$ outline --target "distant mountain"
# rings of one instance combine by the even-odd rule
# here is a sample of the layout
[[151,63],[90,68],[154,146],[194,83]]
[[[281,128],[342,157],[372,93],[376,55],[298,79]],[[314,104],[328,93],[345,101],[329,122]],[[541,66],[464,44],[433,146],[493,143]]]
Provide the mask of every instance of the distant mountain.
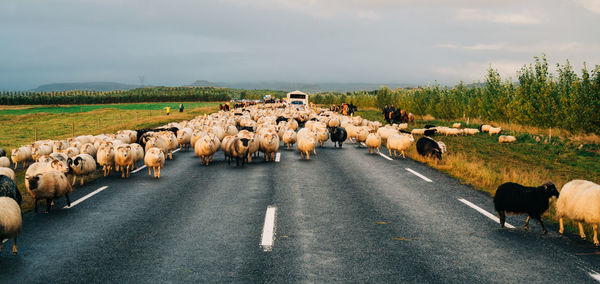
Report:
[[85,90],[106,91],[123,90],[127,90],[137,88],[141,86],[137,85],[132,85],[120,83],[112,82],[83,82],[79,83],[58,83],[48,84],[42,85],[30,91],[41,92],[57,91],[80,90]]
[[389,84],[361,83],[305,83],[283,82],[239,82],[235,83],[221,82],[211,82],[204,80],[198,80],[189,86],[200,86],[223,87],[239,89],[258,89],[281,90],[286,91],[301,90],[307,92],[322,92],[327,91],[346,92],[366,90],[373,90],[378,89],[382,86],[387,86],[392,89],[401,88],[413,87],[416,85],[406,84],[397,84],[393,83]]

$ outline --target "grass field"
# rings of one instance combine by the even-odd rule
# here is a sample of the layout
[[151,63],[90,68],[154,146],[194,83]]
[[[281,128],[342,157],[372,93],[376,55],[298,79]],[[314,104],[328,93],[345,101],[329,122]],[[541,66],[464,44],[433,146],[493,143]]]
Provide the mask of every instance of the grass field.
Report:
[[[178,112],[179,102],[166,103],[122,104],[73,106],[37,107],[29,107],[21,109],[8,109],[4,106],[0,106],[0,146],[7,150],[12,148],[31,143],[36,140],[65,138],[87,134],[113,133],[121,129],[132,129],[156,126],[170,122],[190,119],[200,114],[218,110],[219,102],[199,103],[184,103],[185,110],[182,114]],[[166,116],[163,106],[172,106],[171,115]],[[6,112],[18,112],[23,112],[19,113],[6,114]],[[85,108],[83,112],[77,111],[81,108]],[[36,112],[39,110],[47,110],[47,112]]]
[[[0,147],[4,148],[7,152],[11,149],[43,139],[58,139],[81,135],[107,133],[113,133],[122,129],[135,129],[160,126],[170,122],[188,120],[202,114],[218,111],[219,102],[201,103],[184,103],[186,108],[182,114],[178,112],[179,102],[167,103],[88,105],[84,106],[90,108],[80,112],[81,106],[32,107],[28,106],[0,106]],[[17,184],[23,195],[23,201],[22,208],[24,212],[31,210],[33,206],[33,199],[25,192],[24,179],[24,170],[20,169],[16,171]],[[166,115],[163,109],[164,105],[174,107],[170,115]],[[24,111],[20,114],[5,114],[6,111]],[[103,174],[97,173],[89,178],[95,179]],[[36,112],[32,110],[48,110],[48,112]]]
[[[498,186],[506,182],[514,182],[531,186],[537,186],[551,180],[560,190],[565,183],[574,179],[583,179],[600,183],[600,148],[597,135],[572,136],[563,131],[555,131],[553,138],[549,142],[549,132],[545,130],[491,123],[503,126],[503,134],[513,135],[517,138],[518,142],[514,144],[498,144],[498,135],[480,134],[473,136],[444,136],[438,135],[433,138],[442,141],[447,145],[448,153],[444,155],[441,162],[431,159],[425,159],[419,155],[413,146],[406,156],[445,172],[457,178],[462,182],[489,193],[493,196]],[[415,125],[410,128],[420,128],[427,124],[432,124],[440,126],[450,126],[454,122],[461,122],[465,127],[466,121],[442,121],[436,120],[431,117],[418,118]],[[375,110],[357,111],[361,117],[371,120],[384,121],[380,112]],[[557,222],[553,206],[544,217],[551,222]],[[566,222],[569,228],[574,231],[576,225]],[[468,127],[476,128],[480,124],[472,124]],[[587,234],[591,233],[591,226],[587,226]],[[381,151],[387,155],[387,151],[383,146]],[[536,137],[540,137],[540,142],[536,142]]]
[[[180,102],[162,102],[160,103],[144,103],[122,104],[102,104],[98,105],[94,104],[90,105],[69,105],[47,106],[0,106],[0,115],[21,115],[35,113],[67,113],[88,112],[103,109],[110,108],[124,110],[161,110],[165,107],[171,107],[171,112],[178,111]],[[215,105],[219,103],[211,102],[183,102],[185,109],[192,109]]]

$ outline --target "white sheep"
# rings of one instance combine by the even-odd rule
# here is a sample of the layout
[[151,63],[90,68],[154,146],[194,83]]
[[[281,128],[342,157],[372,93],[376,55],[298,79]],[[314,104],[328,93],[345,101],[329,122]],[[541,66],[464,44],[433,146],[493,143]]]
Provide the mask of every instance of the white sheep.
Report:
[[295,131],[291,129],[288,129],[284,134],[282,138],[282,140],[287,149],[293,148],[293,145],[296,143],[297,139],[297,135]]
[[355,135],[356,142],[358,145],[358,147],[360,147],[362,142],[363,144],[366,140],[368,136],[369,132],[367,128],[368,127],[361,126],[357,126],[356,128],[355,126],[356,133],[356,137]]
[[69,158],[69,165],[72,170],[73,176],[73,180],[72,185],[75,185],[76,180],[78,176],[81,176],[81,185],[85,184],[84,183],[85,176],[95,172],[97,167],[96,162],[92,156],[88,154],[80,154],[72,158]]
[[98,149],[97,154],[97,161],[99,165],[103,168],[103,172],[104,176],[108,176],[114,165],[115,149],[111,146],[102,146]]
[[305,155],[307,160],[310,160],[310,152],[315,150],[316,143],[316,139],[314,135],[309,134],[306,134],[302,135],[297,135],[297,148],[301,155],[301,159],[305,159],[304,158]]
[[72,192],[72,188],[66,177],[62,172],[55,170],[47,170],[28,178],[27,181],[30,195],[34,198],[35,202],[34,210],[37,214],[38,201],[41,199],[45,199],[47,204],[46,213],[48,213],[50,209],[53,200],[59,197],[65,196],[67,200],[67,205],[70,206],[69,194]]
[[586,180],[572,180],[563,186],[556,204],[556,213],[559,220],[559,233],[563,235],[564,229],[563,222],[563,218],[566,217],[578,222],[579,232],[582,239],[586,238],[581,221],[592,225],[594,234],[593,241],[596,246],[600,245],[597,236],[597,229],[600,222],[600,185]]
[[76,156],[80,154],[79,147],[81,147],[82,146],[76,147],[78,146],[72,146],[74,147],[69,147],[62,153],[64,153],[69,157],[71,158]]
[[463,134],[468,135],[474,135],[480,132],[479,129],[471,128],[467,128],[463,129]]
[[149,175],[153,175],[151,171],[154,171],[154,177],[156,178],[160,178],[160,170],[164,167],[165,161],[165,154],[161,149],[154,147],[149,149],[146,152],[144,160],[146,166],[148,167]]
[[499,127],[495,128],[497,127],[490,127],[489,130],[488,129],[490,135],[497,134],[499,134],[502,130],[503,129]]
[[10,167],[10,160],[6,157],[0,157],[0,167]]
[[191,128],[182,128],[177,131],[177,138],[179,145],[180,150],[184,147],[187,149],[189,149],[191,138],[193,131]]
[[86,143],[82,145],[80,149],[80,154],[87,154],[95,158],[97,154],[97,148],[91,143]]
[[140,144],[136,143],[130,143],[132,144],[128,144],[131,146],[132,152],[134,159],[134,163],[133,167],[136,168],[137,168],[137,163],[144,160],[144,150],[143,148]]
[[461,128],[461,123],[453,123],[452,128]]
[[[425,131],[429,129],[416,129],[418,128],[414,129],[411,132],[412,135],[424,135]],[[439,132],[439,129],[438,130]]]
[[0,197],[0,254],[2,250],[2,240],[12,238],[13,240],[12,254],[16,255],[18,250],[17,247],[17,236],[21,233],[22,229],[22,219],[21,210],[19,205],[13,198],[9,197]]
[[388,138],[386,147],[387,147],[390,156],[392,156],[392,150],[394,153],[394,157],[397,157],[397,152],[401,152],[403,158],[405,158],[405,151],[408,150],[414,141],[414,138],[412,134],[410,135],[405,135],[402,134],[398,135],[393,135]]
[[15,172],[11,169],[7,167],[0,167],[0,175],[4,175],[8,177],[15,182],[16,182],[15,176]]
[[43,143],[38,145],[37,145],[32,148],[32,158],[33,160],[37,160],[40,157],[45,155],[49,155],[53,152],[53,148],[52,145]]
[[370,133],[367,137],[365,143],[368,148],[370,154],[374,153],[376,148],[378,154],[380,153],[380,149],[382,142],[382,140],[379,134],[375,133]]
[[485,125],[481,125],[480,130],[481,128],[481,132],[489,132],[489,129],[493,127],[491,125],[483,124]]
[[279,139],[278,135],[275,133],[270,132],[263,134],[260,138],[260,149],[265,155],[265,160],[266,162],[273,161],[275,160],[275,156],[278,151],[280,142]]
[[133,167],[134,161],[134,155],[130,145],[126,144],[125,145],[121,145],[117,147],[114,160],[115,162],[116,170],[122,172],[122,178],[129,178],[130,171]]
[[206,135],[198,140],[194,146],[194,148],[195,156],[199,156],[201,159],[201,164],[204,165],[208,165],[210,160],[209,159],[215,152],[213,146],[212,137],[208,135]]
[[329,131],[324,127],[320,127],[322,128],[318,128],[314,131],[316,131],[318,137],[318,141],[320,145],[320,147],[323,147],[329,138]]
[[499,143],[512,143],[517,141],[516,137],[508,135],[500,135],[499,138]]
[[15,165],[14,169],[16,170],[20,161],[23,165],[24,168],[27,162],[27,161],[31,160],[32,156],[31,155],[31,148],[23,146],[17,149],[12,149],[11,154],[11,159]]

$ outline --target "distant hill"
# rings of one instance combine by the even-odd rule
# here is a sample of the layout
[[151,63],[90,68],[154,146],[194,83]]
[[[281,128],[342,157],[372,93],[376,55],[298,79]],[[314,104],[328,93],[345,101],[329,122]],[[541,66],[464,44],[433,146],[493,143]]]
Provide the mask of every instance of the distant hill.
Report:
[[189,86],[200,86],[223,87],[239,89],[274,90],[281,90],[286,91],[301,90],[307,92],[320,92],[327,91],[346,92],[366,90],[373,90],[378,89],[382,86],[387,86],[392,89],[401,88],[413,87],[416,85],[406,84],[397,84],[393,83],[387,84],[383,83],[379,84],[373,83],[305,83],[283,82],[240,82],[236,83],[220,82],[211,82],[204,80],[197,80]]
[[42,85],[36,88],[31,90],[37,92],[62,91],[75,90],[85,90],[106,91],[123,90],[127,90],[137,88],[141,86],[137,85],[132,85],[120,83],[112,82],[82,82],[80,83],[58,83],[48,84]]

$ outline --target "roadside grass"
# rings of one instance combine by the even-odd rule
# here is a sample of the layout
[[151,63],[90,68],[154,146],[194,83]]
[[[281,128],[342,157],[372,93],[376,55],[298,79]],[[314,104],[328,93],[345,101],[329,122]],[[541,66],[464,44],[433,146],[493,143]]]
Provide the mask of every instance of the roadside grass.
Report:
[[[185,103],[186,109],[181,114],[177,109],[173,109],[170,115],[166,115],[162,109],[155,109],[137,110],[133,105],[131,109],[122,109],[114,108],[110,105],[104,105],[111,107],[83,112],[49,113],[33,113],[18,115],[0,115],[0,146],[8,152],[13,148],[32,143],[36,140],[37,131],[37,140],[52,139],[64,139],[81,135],[95,135],[103,133],[113,133],[123,129],[136,129],[161,126],[170,122],[177,122],[191,119],[197,116],[218,111],[218,102],[214,103],[198,103],[196,108],[189,108],[195,104]],[[33,209],[34,204],[32,198],[26,191],[24,183],[25,168],[19,166],[16,172],[17,185],[23,196],[22,208],[23,212]],[[96,173],[86,178],[86,182],[90,181],[102,176],[102,172],[98,171]],[[178,107],[179,103],[170,103]],[[80,184],[78,179],[76,187]],[[41,205],[45,204],[42,200]]]
[[[482,133],[472,136],[448,136],[436,135],[434,139],[446,143],[449,152],[444,155],[442,161],[421,157],[413,146],[407,153],[407,157],[442,171],[479,190],[487,192],[493,197],[498,186],[506,182],[514,182],[529,186],[538,186],[548,181],[552,181],[560,191],[564,184],[573,179],[583,179],[600,183],[600,153],[599,136],[593,134],[583,135],[572,135],[565,131],[553,129],[552,140],[549,139],[549,130],[498,123],[490,123],[503,128],[502,134],[515,136],[519,142],[512,144],[498,144],[498,135],[490,135],[486,133]],[[429,116],[417,118],[415,125],[411,125],[409,129],[422,127],[426,124],[432,124],[438,126],[450,126],[455,122],[461,122],[464,127],[478,128],[481,121],[472,122],[467,126],[465,121],[441,121]],[[385,123],[381,114],[378,110],[370,109],[355,113],[364,118]],[[544,216],[545,220],[556,223],[558,219],[555,214],[555,209],[553,205]],[[564,221],[569,231],[577,233],[577,224],[568,219]],[[592,231],[591,226],[586,225],[586,233],[589,237]],[[539,143],[535,138],[539,136]]]
[[10,106],[6,105],[0,105],[0,115],[21,115],[33,113],[67,113],[88,112],[96,110],[110,108],[124,110],[161,110],[165,107],[171,107],[171,112],[178,112],[179,104],[183,104],[186,109],[192,109],[204,107],[214,106],[219,104],[219,102],[154,102],[152,103],[134,103],[112,104],[101,104],[79,105],[55,105],[51,106],[45,105]]

